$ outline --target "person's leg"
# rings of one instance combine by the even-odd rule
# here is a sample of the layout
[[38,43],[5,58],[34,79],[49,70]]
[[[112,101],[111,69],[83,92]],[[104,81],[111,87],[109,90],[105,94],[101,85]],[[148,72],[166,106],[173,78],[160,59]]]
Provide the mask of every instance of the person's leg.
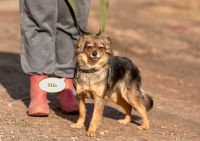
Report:
[[28,114],[32,116],[41,116],[39,115],[47,116],[49,112],[47,101],[47,94],[38,88],[38,84],[42,79],[47,78],[47,74],[51,74],[54,72],[55,64],[55,34],[56,30],[57,10],[57,0],[20,0],[20,13],[22,41],[21,54],[21,63],[23,70],[26,74],[31,75],[30,82],[30,89],[31,101],[28,110]]
[[22,67],[25,73],[30,74],[51,74],[54,72],[55,58],[55,34],[56,30],[57,10],[57,0],[20,0],[21,10],[21,24],[22,40],[21,57],[21,61]]
[[[63,77],[72,78],[73,78],[74,74],[74,73],[73,69],[68,69],[70,68],[74,68],[76,63],[75,58],[75,54],[74,54],[77,42],[77,40],[79,37],[78,31],[74,25],[74,21],[73,20],[67,4],[66,5],[66,0],[58,0],[58,16],[56,28],[56,62],[55,75]],[[74,0],[75,3],[78,9],[78,19],[79,24],[82,28],[82,29],[86,30],[87,26],[87,21],[88,17],[90,0]]]
[[[76,61],[75,58],[75,50],[77,42],[77,40],[79,37],[78,32],[75,26],[74,27],[74,22],[71,16],[71,14],[65,0],[58,0],[58,18],[57,22],[56,39],[56,63],[55,74],[58,76],[67,78],[65,83],[68,83],[68,88],[59,94],[57,96],[57,106],[63,110],[65,112],[71,112],[79,110],[73,95],[73,90],[72,79],[74,76],[74,70],[70,68],[75,68]],[[78,9],[78,20],[81,27],[85,30],[87,25],[87,21],[89,9],[90,0],[74,0],[76,5]]]

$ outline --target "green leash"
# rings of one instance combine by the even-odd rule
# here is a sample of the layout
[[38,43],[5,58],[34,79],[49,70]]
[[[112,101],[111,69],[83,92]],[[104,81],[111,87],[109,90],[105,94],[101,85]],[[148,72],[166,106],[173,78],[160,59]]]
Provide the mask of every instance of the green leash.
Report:
[[73,20],[74,20],[75,26],[79,32],[81,34],[85,35],[89,35],[98,36],[105,31],[105,27],[108,14],[109,2],[109,0],[101,0],[100,3],[100,28],[98,33],[87,32],[87,31],[82,30],[78,23],[77,18],[76,18],[78,14],[78,11],[76,6],[74,2],[74,0],[68,0],[68,3],[67,3],[71,12]]
[[100,5],[101,14],[100,17],[100,27],[99,36],[103,31],[104,33],[107,18],[108,14],[109,3],[108,0],[101,0]]

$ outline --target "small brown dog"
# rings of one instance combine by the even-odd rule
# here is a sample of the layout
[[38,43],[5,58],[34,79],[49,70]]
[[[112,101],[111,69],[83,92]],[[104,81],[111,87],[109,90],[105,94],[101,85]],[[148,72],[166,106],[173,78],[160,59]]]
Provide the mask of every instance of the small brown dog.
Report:
[[83,128],[86,116],[85,97],[86,95],[94,98],[94,109],[92,117],[89,128],[87,132],[87,136],[95,136],[96,129],[101,120],[105,102],[106,97],[115,103],[119,105],[124,109],[126,114],[125,118],[118,121],[121,123],[126,125],[131,122],[131,112],[132,108],[136,109],[141,115],[143,120],[142,121],[141,129],[145,129],[149,128],[149,123],[147,113],[153,106],[153,101],[151,97],[143,92],[141,88],[141,78],[139,70],[133,62],[127,58],[123,57],[113,56],[111,48],[111,40],[107,37],[99,36],[97,37],[85,36],[80,38],[76,52],[77,59],[79,67],[79,71],[77,81],[77,96],[79,104],[79,110],[80,114],[77,123],[71,125],[71,127],[76,128]]

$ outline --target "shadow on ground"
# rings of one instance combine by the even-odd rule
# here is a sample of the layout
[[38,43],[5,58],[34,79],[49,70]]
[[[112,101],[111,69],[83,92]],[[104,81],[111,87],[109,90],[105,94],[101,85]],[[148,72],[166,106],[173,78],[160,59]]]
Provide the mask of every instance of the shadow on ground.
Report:
[[[103,117],[110,118],[108,119],[113,119],[117,121],[119,119],[123,119],[125,116],[125,114],[115,108],[114,108],[110,106],[105,106],[103,114]],[[94,104],[92,103],[86,103],[87,113],[87,117],[85,123],[85,128],[87,129],[89,128],[89,124],[91,120],[92,116],[92,112],[94,107]],[[55,113],[57,115],[74,123],[78,120],[78,115],[71,114],[67,114],[60,112],[62,111],[56,110]],[[141,118],[140,117],[136,115],[132,115],[131,122],[132,123],[138,125],[138,126],[141,125],[140,122]]]
[[13,53],[8,53],[0,52],[0,82],[3,87],[7,90],[7,92],[10,96],[12,98],[15,100],[17,100],[21,99],[27,107],[28,103],[28,89],[27,89],[29,86],[28,76],[24,74],[23,73],[20,64],[20,58],[19,54]]

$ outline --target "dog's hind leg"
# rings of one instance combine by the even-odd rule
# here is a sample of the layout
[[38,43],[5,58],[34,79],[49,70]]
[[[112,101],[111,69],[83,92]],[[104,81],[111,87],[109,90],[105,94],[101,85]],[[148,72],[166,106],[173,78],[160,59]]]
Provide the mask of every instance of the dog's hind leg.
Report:
[[112,102],[113,102],[119,105],[125,110],[125,114],[126,114],[124,119],[119,119],[118,122],[122,124],[127,125],[131,122],[131,115],[132,107],[128,102],[127,104],[126,100],[124,100],[120,94],[114,93],[113,93],[110,98]]
[[147,111],[144,105],[141,101],[139,97],[129,97],[129,101],[130,103],[133,107],[134,108],[141,114],[142,118],[142,123],[140,127],[138,128],[144,130],[149,128],[149,122],[147,114]]

